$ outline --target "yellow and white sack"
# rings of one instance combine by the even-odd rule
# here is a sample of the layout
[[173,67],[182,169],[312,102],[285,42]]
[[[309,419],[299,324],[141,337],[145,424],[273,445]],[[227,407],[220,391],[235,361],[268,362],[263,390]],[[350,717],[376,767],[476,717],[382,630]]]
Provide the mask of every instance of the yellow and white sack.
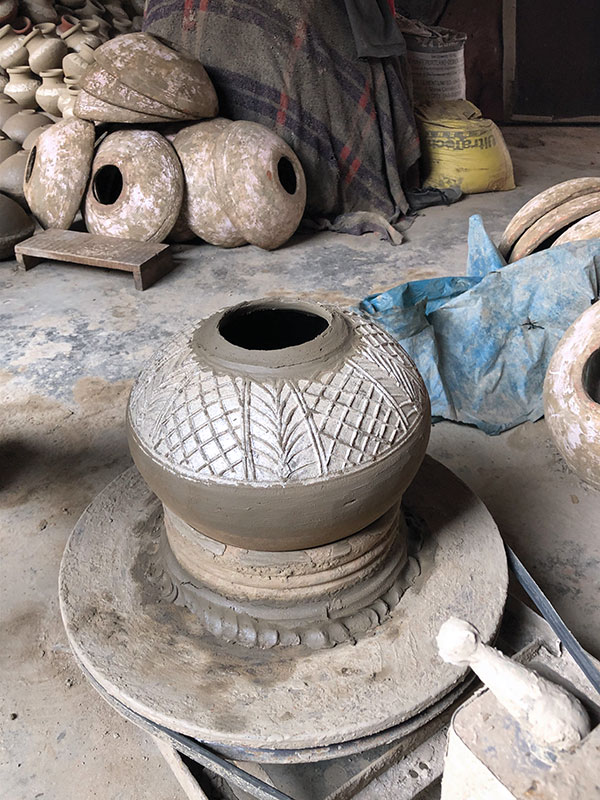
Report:
[[422,185],[443,189],[457,184],[465,194],[515,189],[512,161],[501,132],[493,121],[483,118],[478,108],[467,100],[452,100],[421,105],[416,108],[416,116],[419,127],[424,168]]

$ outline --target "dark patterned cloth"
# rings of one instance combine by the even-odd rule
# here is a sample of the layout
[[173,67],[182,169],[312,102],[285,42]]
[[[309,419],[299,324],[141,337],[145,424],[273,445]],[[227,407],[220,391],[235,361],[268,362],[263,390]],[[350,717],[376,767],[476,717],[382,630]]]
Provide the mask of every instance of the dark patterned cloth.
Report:
[[[230,118],[252,120],[271,128],[289,143],[301,160],[307,179],[307,215],[316,225],[350,232],[376,230],[386,238],[402,239],[390,226],[397,230],[407,227],[402,214],[408,210],[400,179],[419,156],[418,137],[411,103],[406,63],[403,57],[358,60],[354,40],[343,0],[147,0],[144,29],[201,61],[213,81],[220,100],[220,115]],[[357,216],[366,211],[363,224],[357,226]]]

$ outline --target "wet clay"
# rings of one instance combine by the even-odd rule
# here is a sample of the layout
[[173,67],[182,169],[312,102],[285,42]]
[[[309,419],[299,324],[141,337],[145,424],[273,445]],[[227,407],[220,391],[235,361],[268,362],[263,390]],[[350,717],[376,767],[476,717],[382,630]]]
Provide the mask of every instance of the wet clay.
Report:
[[177,517],[212,539],[246,549],[281,551],[323,545],[351,535],[368,526],[399,501],[422,461],[429,437],[430,413],[426,388],[412,361],[392,337],[362,316],[312,302],[269,299],[241,305],[218,313],[177,335],[144,367],[133,388],[127,414],[128,439],[133,458],[148,484]]

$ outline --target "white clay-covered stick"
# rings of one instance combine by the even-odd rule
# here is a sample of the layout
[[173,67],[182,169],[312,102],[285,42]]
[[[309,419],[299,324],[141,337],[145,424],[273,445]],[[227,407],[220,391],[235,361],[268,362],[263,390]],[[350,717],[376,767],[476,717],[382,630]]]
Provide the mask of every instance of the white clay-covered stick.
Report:
[[481,642],[478,630],[468,622],[455,618],[450,618],[441,626],[437,639],[438,650],[443,660],[458,666],[468,665],[494,695],[498,701],[538,743],[560,749],[566,749],[575,745],[590,732],[590,722],[587,713],[578,699],[561,687],[521,664],[512,660],[493,648]]

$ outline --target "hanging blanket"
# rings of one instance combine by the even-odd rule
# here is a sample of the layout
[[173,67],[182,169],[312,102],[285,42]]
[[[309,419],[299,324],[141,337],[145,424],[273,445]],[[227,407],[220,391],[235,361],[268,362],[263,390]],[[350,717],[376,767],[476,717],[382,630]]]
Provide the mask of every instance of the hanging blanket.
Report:
[[219,97],[221,116],[255,121],[269,127],[289,143],[300,159],[307,177],[307,215],[316,226],[351,232],[376,231],[397,244],[408,222],[402,216],[408,209],[400,180],[419,155],[418,137],[410,99],[405,56],[359,59],[344,1],[336,0],[147,0],[144,29],[201,61],[213,81]]

